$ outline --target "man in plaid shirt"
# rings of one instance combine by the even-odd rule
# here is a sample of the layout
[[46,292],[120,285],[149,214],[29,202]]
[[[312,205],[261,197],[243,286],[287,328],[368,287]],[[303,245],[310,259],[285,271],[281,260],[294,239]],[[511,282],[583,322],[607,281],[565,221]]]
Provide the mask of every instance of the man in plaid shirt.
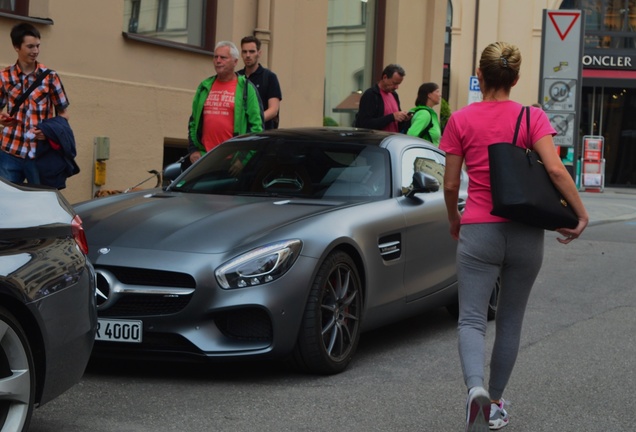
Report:
[[54,117],[55,113],[68,119],[67,108],[69,104],[60,79],[56,72],[52,71],[45,77],[41,84],[30,93],[27,98],[18,108],[14,115],[10,114],[16,105],[16,101],[22,93],[27,91],[41,73],[48,69],[36,61],[40,48],[40,32],[29,23],[22,23],[13,27],[11,34],[12,43],[18,55],[17,62],[0,72],[0,111],[6,106],[7,112],[0,112],[0,123],[3,127],[0,145],[0,177],[15,183],[21,183],[26,179],[29,184],[39,184],[40,180],[35,161],[36,141],[46,139],[37,126],[43,120]]

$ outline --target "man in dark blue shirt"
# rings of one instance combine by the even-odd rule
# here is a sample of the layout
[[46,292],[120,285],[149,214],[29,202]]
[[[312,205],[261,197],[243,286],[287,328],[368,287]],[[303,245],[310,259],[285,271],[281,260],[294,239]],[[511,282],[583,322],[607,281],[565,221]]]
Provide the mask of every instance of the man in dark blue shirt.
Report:
[[263,67],[259,62],[261,51],[261,41],[254,36],[246,36],[241,41],[241,54],[245,67],[237,72],[238,74],[245,75],[257,88],[263,105],[265,122],[264,129],[274,129],[278,128],[280,103],[282,99],[282,95],[278,79],[275,73],[268,69]]

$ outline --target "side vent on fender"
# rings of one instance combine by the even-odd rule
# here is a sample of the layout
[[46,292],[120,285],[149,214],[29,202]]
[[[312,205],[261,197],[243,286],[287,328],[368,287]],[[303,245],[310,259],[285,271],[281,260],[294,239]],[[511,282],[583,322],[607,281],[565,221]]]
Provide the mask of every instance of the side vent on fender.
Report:
[[397,259],[401,257],[401,236],[400,232],[395,234],[391,234],[380,238],[378,246],[380,254],[383,260],[388,261]]

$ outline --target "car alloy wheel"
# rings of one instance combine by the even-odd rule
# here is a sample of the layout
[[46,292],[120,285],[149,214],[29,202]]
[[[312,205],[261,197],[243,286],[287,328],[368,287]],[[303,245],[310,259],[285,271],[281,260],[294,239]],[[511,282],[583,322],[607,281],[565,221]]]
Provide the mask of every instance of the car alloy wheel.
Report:
[[331,253],[322,264],[313,283],[305,310],[295,353],[295,360],[301,367],[312,373],[329,374],[339,373],[346,369],[356,350],[360,335],[360,323],[362,308],[362,289],[356,266],[352,259],[345,252],[337,251]]
[[35,389],[35,380],[33,358],[26,335],[16,318],[4,308],[0,306],[0,393],[2,397],[0,401],[0,430],[21,431],[27,431],[34,405]]

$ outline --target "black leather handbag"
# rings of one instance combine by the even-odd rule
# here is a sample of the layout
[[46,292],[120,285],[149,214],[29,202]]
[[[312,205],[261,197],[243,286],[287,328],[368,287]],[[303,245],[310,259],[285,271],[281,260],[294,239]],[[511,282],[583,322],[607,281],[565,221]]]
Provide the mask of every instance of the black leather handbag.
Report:
[[549,230],[554,230],[558,228],[573,228],[577,226],[579,220],[573,210],[553,184],[539,156],[535,151],[517,146],[516,142],[522,118],[525,111],[527,128],[530,128],[529,107],[523,107],[518,117],[512,143],[501,143],[491,144],[488,148],[489,157],[491,190],[493,205],[491,214],[519,222]]

